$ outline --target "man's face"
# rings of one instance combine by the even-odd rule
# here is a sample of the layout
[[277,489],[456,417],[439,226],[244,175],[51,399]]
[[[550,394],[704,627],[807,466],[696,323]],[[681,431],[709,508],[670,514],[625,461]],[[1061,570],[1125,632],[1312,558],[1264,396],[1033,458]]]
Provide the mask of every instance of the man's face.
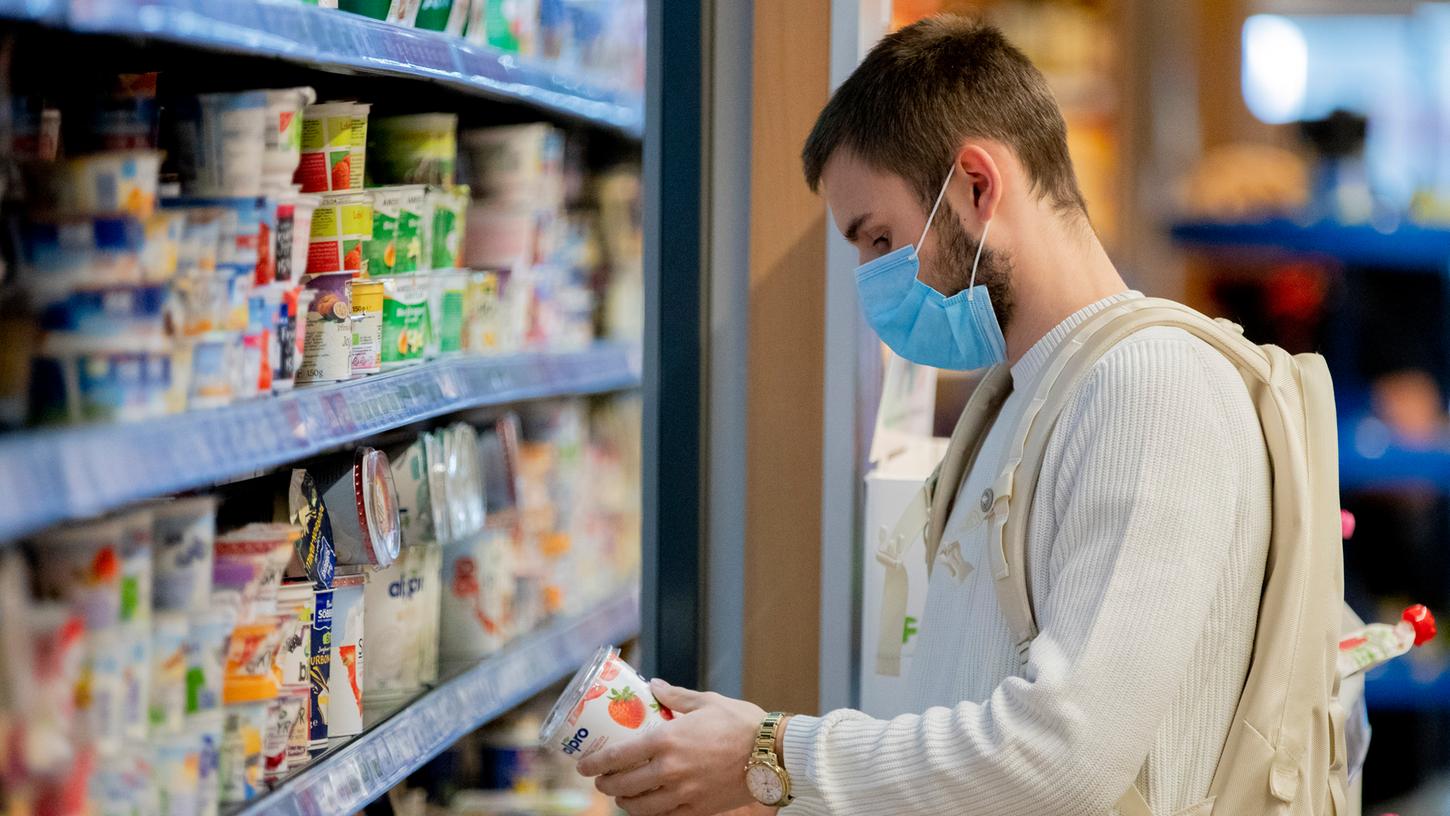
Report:
[[[857,250],[861,265],[918,240],[926,224],[931,202],[923,202],[902,177],[870,167],[848,151],[839,149],[824,166],[820,185],[838,229]],[[950,194],[943,201],[919,250],[919,280],[948,297],[968,288],[979,242],[966,232],[956,211],[951,207]],[[1010,256],[989,246],[982,251],[975,282],[987,287],[1002,331],[1006,331],[1012,312]],[[966,184],[960,177],[953,176],[953,187]],[[943,166],[943,181],[948,169]]]

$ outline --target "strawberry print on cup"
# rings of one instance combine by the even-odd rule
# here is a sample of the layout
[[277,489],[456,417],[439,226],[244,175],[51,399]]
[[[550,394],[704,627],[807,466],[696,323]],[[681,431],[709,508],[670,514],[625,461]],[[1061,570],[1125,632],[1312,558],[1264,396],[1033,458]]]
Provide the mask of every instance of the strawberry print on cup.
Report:
[[603,646],[592,660],[579,670],[545,720],[540,736],[542,745],[577,760],[614,741],[626,740],[643,733],[673,718],[673,713],[654,699],[647,682],[627,663],[623,661],[618,650],[611,646]]

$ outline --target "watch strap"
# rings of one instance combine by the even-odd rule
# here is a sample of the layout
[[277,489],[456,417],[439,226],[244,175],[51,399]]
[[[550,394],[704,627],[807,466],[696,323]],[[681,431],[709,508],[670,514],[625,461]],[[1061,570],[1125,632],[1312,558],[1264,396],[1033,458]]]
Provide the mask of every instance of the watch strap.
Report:
[[776,733],[781,721],[785,716],[783,712],[770,712],[763,720],[757,732],[753,754],[757,756],[769,755],[773,760],[775,757]]

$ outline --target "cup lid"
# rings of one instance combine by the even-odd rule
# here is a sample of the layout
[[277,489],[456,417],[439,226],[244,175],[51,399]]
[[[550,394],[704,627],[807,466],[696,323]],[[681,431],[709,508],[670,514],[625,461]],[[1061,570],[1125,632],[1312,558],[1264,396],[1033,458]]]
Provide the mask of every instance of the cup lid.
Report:
[[571,712],[593,684],[607,662],[621,653],[612,645],[607,644],[600,647],[590,662],[584,664],[573,677],[545,719],[539,733],[540,743],[546,745],[552,742],[557,734],[566,723]]

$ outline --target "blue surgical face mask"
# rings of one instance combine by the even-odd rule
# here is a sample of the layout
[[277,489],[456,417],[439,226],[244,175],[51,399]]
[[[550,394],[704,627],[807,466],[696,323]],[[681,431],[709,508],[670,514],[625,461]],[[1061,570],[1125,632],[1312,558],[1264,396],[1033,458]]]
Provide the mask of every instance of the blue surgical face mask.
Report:
[[880,338],[898,355],[914,363],[952,370],[973,370],[1002,362],[1006,356],[1005,341],[985,286],[975,286],[975,277],[991,221],[984,226],[967,289],[948,298],[918,279],[919,269],[918,249],[923,242],[952,177],[950,170],[927,220],[922,236],[915,245],[903,246],[856,269],[858,291],[867,319]]

